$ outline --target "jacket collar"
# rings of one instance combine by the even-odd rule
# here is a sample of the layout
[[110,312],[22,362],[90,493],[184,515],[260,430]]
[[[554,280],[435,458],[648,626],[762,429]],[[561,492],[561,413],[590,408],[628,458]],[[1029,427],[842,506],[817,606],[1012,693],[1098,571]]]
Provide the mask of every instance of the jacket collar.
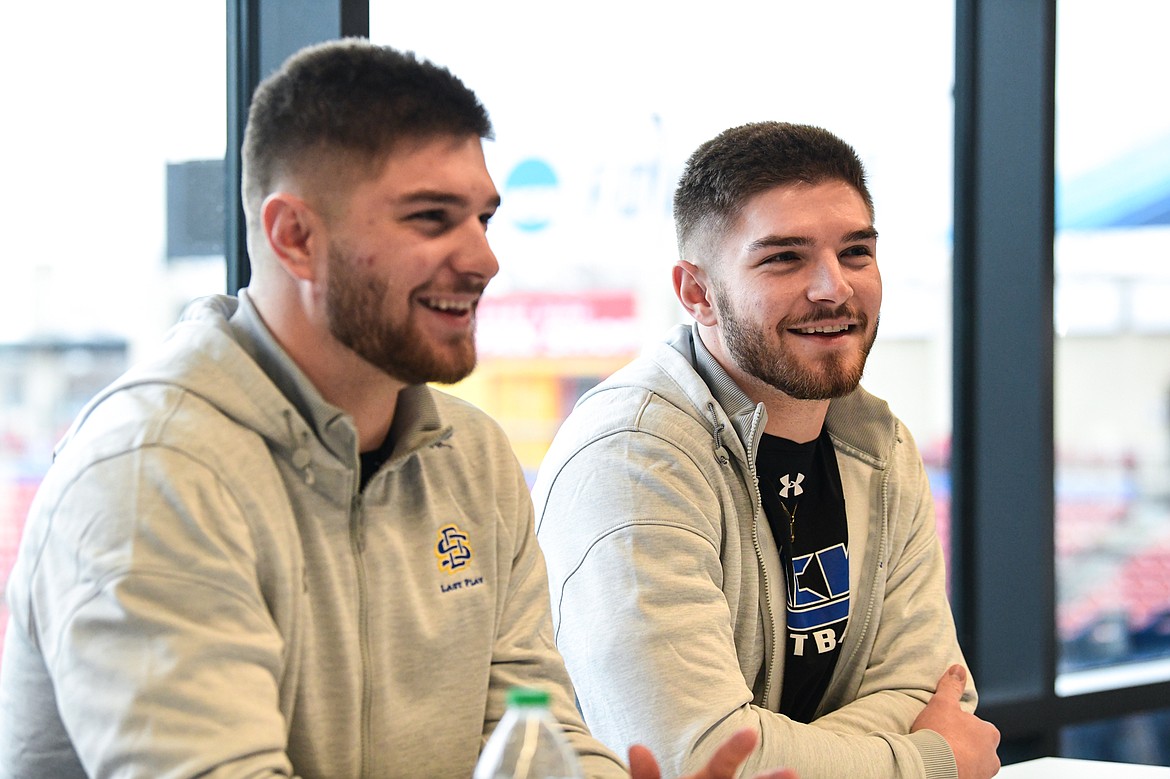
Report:
[[295,410],[295,415],[287,415],[290,436],[301,439],[308,432],[303,426],[304,422],[337,459],[347,463],[353,456],[357,446],[356,430],[344,411],[328,403],[276,340],[250,299],[245,289],[240,291],[236,306],[229,319],[229,325],[236,341],[254,360]]
[[[741,389],[707,349],[700,338],[696,323],[689,326],[680,326],[671,332],[666,342],[682,355],[692,366],[708,389],[716,404],[727,416],[736,436],[753,459],[767,421],[767,413],[763,403],[755,404]],[[722,445],[718,438],[720,424],[717,420],[712,420],[716,426],[716,447]]]
[[[327,402],[281,346],[267,328],[245,289],[240,292],[238,305],[229,322],[241,347],[248,351],[296,410],[299,417],[310,425],[316,435],[335,457],[343,462],[350,462],[358,451],[357,432],[351,418],[341,409]],[[395,439],[394,449],[386,463],[392,465],[401,462],[411,454],[450,436],[452,429],[444,424],[431,389],[425,385],[410,385],[400,392],[390,433]],[[296,427],[296,422],[290,421],[290,427]],[[303,433],[291,431],[295,436]]]
[[[724,410],[740,441],[753,458],[767,420],[767,413],[762,403],[755,405],[706,348],[698,333],[697,324],[677,326],[668,336],[667,343],[692,366],[706,385],[718,406]],[[826,423],[830,436],[841,446],[877,467],[884,467],[890,456],[896,433],[896,421],[885,402],[859,387],[848,395],[830,401]]]

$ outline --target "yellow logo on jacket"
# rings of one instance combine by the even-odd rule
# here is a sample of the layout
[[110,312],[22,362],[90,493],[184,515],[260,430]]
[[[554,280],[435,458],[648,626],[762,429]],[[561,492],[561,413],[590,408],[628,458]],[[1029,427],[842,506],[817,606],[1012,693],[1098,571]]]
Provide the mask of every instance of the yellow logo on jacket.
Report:
[[436,556],[439,560],[439,568],[449,573],[453,573],[469,564],[472,558],[472,551],[468,534],[460,529],[454,524],[447,524],[438,531],[438,539],[435,549]]

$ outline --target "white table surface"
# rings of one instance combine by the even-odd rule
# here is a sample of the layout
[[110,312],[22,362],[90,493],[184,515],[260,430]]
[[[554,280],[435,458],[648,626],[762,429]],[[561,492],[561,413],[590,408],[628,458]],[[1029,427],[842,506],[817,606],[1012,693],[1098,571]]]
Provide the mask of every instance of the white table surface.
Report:
[[1086,760],[1048,757],[1014,764],[1002,767],[997,775],[998,779],[1170,779],[1170,767],[1165,767]]

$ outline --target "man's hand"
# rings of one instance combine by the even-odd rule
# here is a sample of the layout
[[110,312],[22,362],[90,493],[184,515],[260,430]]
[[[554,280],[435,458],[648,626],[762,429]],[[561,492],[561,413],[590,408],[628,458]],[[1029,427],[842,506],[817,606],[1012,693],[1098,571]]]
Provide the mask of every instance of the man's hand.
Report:
[[998,772],[1000,765],[996,750],[1001,736],[995,726],[961,709],[959,703],[965,687],[967,678],[966,669],[957,664],[951,666],[939,681],[935,693],[911,726],[911,732],[927,729],[937,732],[948,742],[955,756],[959,779],[988,779]]
[[[718,748],[706,766],[696,773],[679,779],[734,779],[739,766],[750,754],[756,743],[756,732],[747,728],[735,733]],[[632,779],[661,779],[660,771],[656,761],[649,749],[641,745],[633,745],[629,751],[629,762]],[[779,769],[758,775],[755,779],[797,779],[795,772],[785,769]]]

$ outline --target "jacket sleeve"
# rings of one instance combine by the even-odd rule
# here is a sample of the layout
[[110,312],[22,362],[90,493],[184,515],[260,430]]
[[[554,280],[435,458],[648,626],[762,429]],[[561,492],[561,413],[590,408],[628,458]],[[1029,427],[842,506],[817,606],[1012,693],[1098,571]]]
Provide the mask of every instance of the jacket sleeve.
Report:
[[[727,545],[739,543],[737,531],[725,532],[722,497],[701,449],[680,446],[653,432],[628,428],[576,444],[559,442],[545,464],[535,490],[540,541],[548,556],[557,642],[573,677],[582,711],[593,732],[607,745],[619,751],[638,741],[653,749],[668,776],[697,770],[724,739],[745,726],[758,732],[759,744],[742,769],[743,776],[782,766],[794,767],[803,779],[826,777],[921,777],[927,773],[920,741],[929,753],[943,740],[935,734],[906,736],[906,729],[885,731],[857,726],[871,716],[891,726],[895,718],[865,710],[881,698],[856,706],[839,728],[832,720],[805,725],[753,704],[761,659],[739,656],[736,631],[751,625],[753,644],[764,644],[757,597],[740,600],[740,572],[723,569]],[[744,547],[739,557],[758,577],[756,550]],[[942,743],[944,768],[950,751]],[[783,603],[773,605],[783,620]]]
[[54,476],[28,529],[38,547],[28,580],[29,636],[39,647],[65,729],[87,774],[94,777],[290,776],[293,770],[285,753],[286,725],[279,703],[278,682],[284,670],[283,645],[258,586],[255,548],[239,502],[205,464],[166,446],[145,446],[97,457],[73,473]]
[[[591,735],[575,705],[575,694],[562,658],[555,645],[552,632],[546,564],[534,532],[532,502],[520,469],[516,465],[514,501],[508,501],[513,515],[501,518],[512,531],[505,535],[513,540],[509,585],[500,595],[503,599],[492,657],[483,739],[485,743],[504,714],[508,689],[513,686],[532,687],[550,692],[550,709],[579,758],[585,777],[628,777],[627,772],[617,756]],[[497,453],[499,458],[512,462],[510,450]],[[506,472],[498,478],[508,479]]]

